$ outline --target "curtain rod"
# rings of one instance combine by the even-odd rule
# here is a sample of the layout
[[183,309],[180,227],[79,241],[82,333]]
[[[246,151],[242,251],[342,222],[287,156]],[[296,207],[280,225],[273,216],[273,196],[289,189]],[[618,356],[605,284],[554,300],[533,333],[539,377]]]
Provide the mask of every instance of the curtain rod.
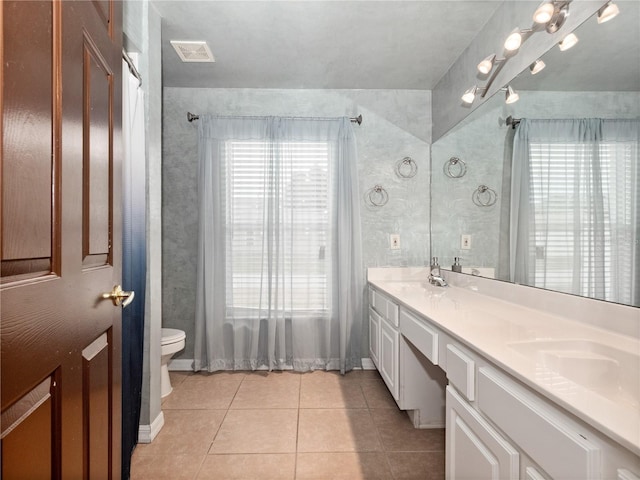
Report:
[[[199,115],[193,114],[191,112],[187,112],[187,118],[188,122],[192,122],[199,119]],[[362,124],[362,120],[363,118],[361,114],[356,117],[349,118],[352,123],[356,123],[360,126]]]
[[508,116],[505,121],[506,126],[511,126],[513,130],[514,129],[515,129],[517,125],[521,122],[521,119],[515,118],[511,116]]
[[124,59],[128,66],[131,73],[139,82],[139,87],[142,86],[142,78],[132,60],[128,55],[124,49],[122,51],[122,58]]

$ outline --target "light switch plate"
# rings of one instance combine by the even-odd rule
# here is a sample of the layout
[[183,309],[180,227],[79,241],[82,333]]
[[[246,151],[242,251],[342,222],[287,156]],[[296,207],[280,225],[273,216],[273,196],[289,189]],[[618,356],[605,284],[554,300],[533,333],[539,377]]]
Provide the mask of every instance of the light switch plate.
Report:
[[391,234],[389,238],[390,238],[390,249],[394,250],[396,249],[400,249],[400,235],[398,234]]
[[463,234],[462,236],[461,234],[461,243],[460,248],[463,250],[470,250],[471,248],[471,235],[467,234]]

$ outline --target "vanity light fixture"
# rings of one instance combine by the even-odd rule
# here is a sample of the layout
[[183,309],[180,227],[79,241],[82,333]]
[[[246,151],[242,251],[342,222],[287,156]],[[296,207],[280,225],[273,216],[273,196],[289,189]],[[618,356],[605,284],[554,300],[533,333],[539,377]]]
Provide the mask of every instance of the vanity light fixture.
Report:
[[558,31],[564,24],[566,20],[569,15],[569,5],[571,0],[565,1],[561,1],[557,0],[554,2],[555,8],[553,15],[550,20],[546,23],[545,28],[548,34],[552,34]]
[[609,1],[608,3],[598,10],[597,17],[597,23],[599,24],[604,23],[616,17],[619,13],[619,9],[617,5],[613,1]]
[[545,24],[550,21],[553,16],[555,12],[555,2],[551,1],[545,1],[535,10],[533,17],[534,22],[540,24]]
[[519,95],[509,84],[506,88],[506,101],[505,99],[506,104],[511,104],[517,102],[519,99]]
[[561,51],[565,51],[571,48],[577,44],[579,40],[578,41],[578,37],[573,33],[569,34],[563,38],[563,40],[558,43],[558,46]]
[[475,100],[476,94],[486,91],[486,87],[479,87],[475,85],[469,89],[465,92],[461,98],[464,103],[468,104],[472,104]]
[[538,73],[544,69],[546,65],[543,60],[539,59],[538,59],[530,65],[530,70],[532,75],[534,75]]
[[494,66],[504,62],[505,60],[504,58],[500,59],[497,59],[495,54],[492,54],[480,62],[477,67],[478,71],[482,74],[488,74],[492,70]]

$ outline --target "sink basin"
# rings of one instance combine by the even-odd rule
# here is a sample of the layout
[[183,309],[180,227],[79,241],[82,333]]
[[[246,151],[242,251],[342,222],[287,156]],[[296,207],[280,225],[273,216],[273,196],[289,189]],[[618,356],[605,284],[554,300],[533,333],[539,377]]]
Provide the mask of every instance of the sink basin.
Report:
[[[624,351],[592,340],[580,339],[545,339],[510,343],[509,347],[523,355],[535,360],[541,376],[545,375],[554,374],[600,394],[637,407],[640,406],[640,375],[638,375],[640,364],[640,355]],[[558,378],[551,377],[553,382],[557,382]]]

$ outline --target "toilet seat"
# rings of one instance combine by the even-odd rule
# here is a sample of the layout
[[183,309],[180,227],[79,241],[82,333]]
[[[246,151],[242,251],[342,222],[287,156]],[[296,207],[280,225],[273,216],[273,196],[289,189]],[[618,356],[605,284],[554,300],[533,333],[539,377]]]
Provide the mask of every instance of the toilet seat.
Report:
[[182,341],[186,338],[185,332],[181,330],[168,328],[161,328],[161,345],[166,345]]

